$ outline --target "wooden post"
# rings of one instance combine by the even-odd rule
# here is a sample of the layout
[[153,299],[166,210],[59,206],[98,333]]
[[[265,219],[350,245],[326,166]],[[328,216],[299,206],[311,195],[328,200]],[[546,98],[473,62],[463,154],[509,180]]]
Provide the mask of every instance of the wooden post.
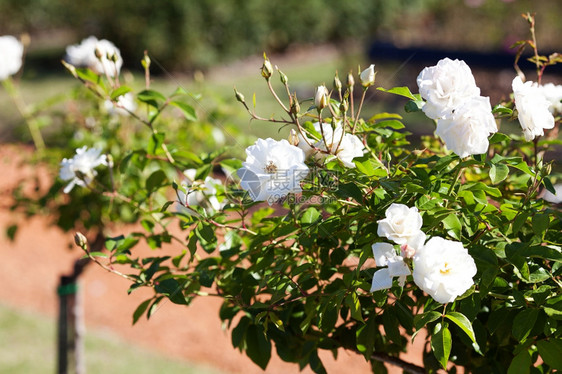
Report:
[[69,276],[61,276],[60,283],[57,292],[59,299],[58,343],[58,374],[85,374],[85,368],[83,356],[83,335],[85,330],[83,320],[83,308],[82,299],[79,287],[79,277],[85,267],[89,262],[88,258],[75,261],[73,274]]

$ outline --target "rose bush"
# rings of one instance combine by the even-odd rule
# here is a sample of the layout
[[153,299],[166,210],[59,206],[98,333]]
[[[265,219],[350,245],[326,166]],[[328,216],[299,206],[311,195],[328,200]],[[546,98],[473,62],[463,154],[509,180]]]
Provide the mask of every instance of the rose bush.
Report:
[[[487,98],[483,98],[466,63],[446,59],[420,73],[418,95],[403,87],[376,90],[406,97],[405,111],[422,111],[437,122],[437,129],[446,144],[432,136],[423,137],[420,144],[410,144],[403,114],[383,112],[364,119],[360,113],[367,94],[376,84],[373,64],[357,77],[348,73],[345,88],[336,75],[333,91],[319,85],[313,98],[298,98],[291,90],[288,77],[265,59],[260,73],[283,115],[264,118],[236,91],[236,98],[253,119],[293,128],[289,140],[259,139],[247,148],[245,162],[224,149],[193,151],[196,141],[181,143],[182,130],[174,132],[176,118],[165,117],[164,111],[173,105],[195,132],[199,124],[192,106],[180,99],[187,93],[183,88],[167,96],[147,87],[134,95],[139,106],[123,119],[129,126],[114,126],[111,119],[77,138],[85,146],[104,150],[108,157],[105,168],[98,152],[84,162],[65,160],[61,174],[68,178],[53,185],[47,197],[59,196],[68,179],[77,186],[53,205],[79,207],[60,214],[87,228],[96,227],[105,233],[105,250],[93,250],[79,233],[76,242],[93,262],[131,281],[130,292],[147,286],[155,292],[135,310],[132,321],[153,315],[165,299],[184,307],[197,297],[220,297],[223,302],[218,314],[231,333],[233,346],[243,351],[265,371],[274,348],[280,358],[319,373],[326,372],[317,351],[346,349],[360,354],[371,363],[373,372],[386,372],[383,363],[395,364],[410,372],[436,372],[440,367],[471,372],[546,373],[562,369],[562,264],[561,211],[557,205],[539,197],[545,190],[556,193],[553,183],[562,177],[543,152],[559,142],[551,131],[529,143],[522,135],[497,133],[496,122],[525,121],[529,108],[518,104],[519,91],[510,100],[491,107]],[[116,77],[67,64],[67,68],[100,102],[113,101],[134,90]],[[400,357],[421,329],[428,331],[422,367],[403,361]],[[134,249],[141,241],[156,249],[166,247],[171,255],[139,256]],[[546,65],[556,62],[535,52],[539,79]],[[122,226],[111,223],[138,222],[133,232],[121,235]],[[355,102],[353,97],[356,77],[362,83]],[[215,183],[219,176],[224,182],[220,189]],[[148,74],[149,58],[142,60]],[[277,74],[281,89],[274,86]]]

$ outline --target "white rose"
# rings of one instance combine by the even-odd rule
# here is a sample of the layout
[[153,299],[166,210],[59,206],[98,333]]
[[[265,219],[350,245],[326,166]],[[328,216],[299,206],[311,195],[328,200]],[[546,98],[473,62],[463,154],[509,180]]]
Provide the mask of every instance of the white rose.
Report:
[[9,35],[0,37],[0,81],[4,80],[18,72],[21,68],[24,48],[22,43],[14,37]]
[[549,109],[552,114],[557,113],[562,114],[562,85],[555,85],[552,83],[546,83],[548,84],[538,86],[539,90],[542,94],[550,103]]
[[302,191],[299,183],[307,176],[309,171],[308,167],[304,164],[305,156],[303,151],[297,147],[292,145],[285,139],[279,141],[270,138],[266,139],[258,139],[255,144],[246,149],[247,158],[242,167],[236,172],[241,179],[240,184],[243,189],[249,192],[251,198],[255,201],[266,201],[271,204],[290,193],[294,193]]
[[71,159],[63,159],[60,164],[61,168],[58,176],[63,180],[70,180],[70,182],[64,189],[64,193],[69,193],[75,185],[83,186],[84,187],[90,184],[98,173],[93,169],[100,165],[107,165],[107,159],[106,155],[100,155],[101,150],[96,148],[89,149],[85,146],[76,150],[76,155]]
[[107,100],[104,102],[104,106],[107,112],[111,115],[118,115],[126,117],[130,115],[130,112],[134,112],[137,107],[134,97],[131,93],[126,93],[118,98],[116,103],[112,102],[111,100]]
[[320,110],[324,108],[328,105],[329,99],[328,95],[329,95],[327,88],[323,85],[317,87],[315,95],[314,103],[316,107]]
[[420,94],[426,101],[422,109],[429,118],[436,119],[442,118],[452,113],[453,110],[468,99],[480,95],[480,90],[476,85],[474,78],[470,69],[464,61],[446,58],[439,61],[437,66],[427,67],[418,75],[417,80]]
[[376,74],[374,70],[374,64],[371,64],[368,68],[361,72],[360,76],[360,80],[363,87],[368,87],[374,84],[375,82],[375,76]]
[[488,138],[489,134],[497,132],[497,126],[492,111],[489,98],[487,97],[478,96],[470,99],[456,108],[452,114],[442,119],[438,120],[435,134],[442,138],[448,148],[462,158],[469,155],[482,154],[488,150],[489,145]]
[[542,199],[551,203],[558,204],[562,203],[562,183],[557,183],[559,184],[554,185],[555,194],[552,193],[546,189],[542,197]]
[[423,220],[416,207],[408,208],[406,205],[393,203],[385,212],[386,218],[381,220],[377,221],[378,225],[377,234],[382,237],[389,239],[400,245],[407,244],[411,247],[416,250],[422,246],[425,240],[426,236],[421,230],[423,224]]
[[447,303],[452,302],[459,296],[468,290],[473,284],[473,278],[477,271],[473,258],[469,255],[467,250],[463,247],[462,243],[448,240],[438,237],[433,237],[421,248],[416,253],[413,259],[414,266],[413,275],[415,284],[439,303]]
[[177,191],[179,203],[177,211],[192,215],[197,215],[197,213],[189,207],[200,206],[209,214],[219,211],[225,205],[217,199],[217,187],[221,185],[221,181],[217,179],[207,176],[204,181],[195,181],[196,169],[189,169],[184,171],[184,175],[188,178],[180,183],[185,192],[179,189]]
[[[118,75],[123,63],[119,49],[111,42],[107,40],[98,40],[95,36],[91,36],[83,41],[79,44],[66,47],[66,55],[65,59],[72,65],[82,67],[88,67],[98,74],[107,74],[111,77]],[[96,56],[98,53],[100,57]]]
[[518,113],[518,118],[522,128],[524,136],[527,141],[533,140],[535,137],[544,135],[544,129],[552,129],[554,126],[554,118],[552,114],[549,110],[550,104],[548,100],[543,96],[537,86],[530,81],[524,83],[518,75],[512,82],[512,86],[514,95],[515,106]]
[[399,277],[399,284],[402,288],[404,284],[407,276],[411,274],[410,270],[401,256],[397,255],[393,245],[386,243],[376,243],[372,245],[373,253],[377,267],[381,267],[386,266],[386,268],[380,269],[374,274],[370,291],[371,292],[389,288],[392,286],[392,281],[394,277]]

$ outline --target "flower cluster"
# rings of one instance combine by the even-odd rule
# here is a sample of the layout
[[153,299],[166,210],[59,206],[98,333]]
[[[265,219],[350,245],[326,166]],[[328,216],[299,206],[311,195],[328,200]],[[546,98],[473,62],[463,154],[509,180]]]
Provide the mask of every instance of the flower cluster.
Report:
[[71,182],[64,188],[64,193],[69,193],[75,185],[86,187],[86,186],[90,185],[97,173],[95,168],[100,165],[108,165],[107,159],[106,155],[100,155],[102,150],[95,148],[89,149],[85,146],[76,150],[76,155],[71,159],[64,158],[60,164],[61,168],[59,174],[59,176],[62,180]]
[[485,153],[489,147],[488,136],[493,133],[497,132],[497,126],[491,108],[489,97],[480,96],[480,90],[476,85],[473,75],[467,64],[463,61],[446,58],[439,61],[437,65],[423,69],[417,78],[420,95],[426,101],[422,109],[427,116],[437,121],[436,135],[442,138],[448,148],[461,157]]
[[544,135],[544,129],[552,129],[555,123],[554,118],[550,110],[551,104],[539,88],[539,86],[530,81],[524,83],[518,75],[512,82],[512,86],[515,105],[518,113],[518,118],[523,131],[524,136],[527,141],[533,140],[538,136]]
[[87,67],[99,74],[106,74],[111,77],[119,75],[123,62],[119,49],[111,42],[105,39],[99,40],[95,36],[90,36],[79,44],[66,47],[66,55],[65,59],[72,65],[80,67]]
[[130,115],[130,112],[134,112],[137,107],[134,97],[131,93],[126,93],[118,98],[116,102],[109,100],[104,101],[104,107],[107,112],[111,115],[117,115],[125,117]]
[[[304,139],[303,135],[299,135],[299,139],[298,146],[304,151],[307,156],[313,154],[316,148],[321,152],[316,152],[316,156],[320,158],[329,154],[335,155],[347,168],[355,168],[353,161],[354,158],[363,156],[364,146],[360,139],[356,136],[345,132],[340,122],[336,123],[335,128],[329,123],[324,122],[321,124],[317,122],[313,124],[314,130],[321,136],[318,140],[308,138]],[[313,145],[314,148],[310,147],[309,144]]]
[[304,164],[305,156],[303,151],[297,147],[292,145],[286,140],[277,141],[271,138],[264,139],[259,139],[251,146],[246,149],[247,158],[242,167],[236,172],[240,178],[240,185],[244,190],[248,191],[253,201],[267,201],[270,205],[281,198],[291,193],[301,192],[300,182],[309,174],[309,168]]
[[197,213],[189,207],[202,207],[208,215],[221,210],[224,205],[225,204],[220,202],[217,196],[218,189],[222,184],[220,180],[207,176],[204,181],[195,181],[196,169],[188,169],[183,172],[187,179],[181,182],[182,189],[177,190],[179,204],[178,205],[178,211],[190,215],[197,215]]
[[385,212],[385,218],[378,221],[377,234],[401,245],[401,255],[398,255],[393,245],[386,243],[376,243],[372,245],[373,254],[378,267],[386,267],[375,272],[372,282],[371,292],[392,287],[392,279],[399,276],[399,286],[403,286],[407,276],[411,274],[408,264],[404,259],[411,259],[413,263],[413,278],[416,285],[435,299],[438,303],[446,303],[451,302],[468,290],[473,284],[473,278],[476,273],[476,266],[473,260],[461,243],[437,237],[432,238],[424,244],[427,235],[421,231],[423,220],[416,207],[409,208],[405,205],[393,203]]
[[21,68],[24,48],[22,43],[12,36],[0,36],[0,49],[1,53],[0,58],[0,81],[4,80],[18,72]]

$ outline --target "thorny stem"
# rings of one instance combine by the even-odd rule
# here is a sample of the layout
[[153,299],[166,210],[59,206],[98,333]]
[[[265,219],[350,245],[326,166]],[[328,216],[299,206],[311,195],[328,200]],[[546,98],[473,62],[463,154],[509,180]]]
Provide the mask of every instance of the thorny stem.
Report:
[[535,17],[529,13],[527,13],[525,17],[529,23],[532,40],[532,47],[534,52],[535,58],[535,62],[537,73],[537,77],[538,83],[540,86],[542,77],[537,44],[535,26]]

